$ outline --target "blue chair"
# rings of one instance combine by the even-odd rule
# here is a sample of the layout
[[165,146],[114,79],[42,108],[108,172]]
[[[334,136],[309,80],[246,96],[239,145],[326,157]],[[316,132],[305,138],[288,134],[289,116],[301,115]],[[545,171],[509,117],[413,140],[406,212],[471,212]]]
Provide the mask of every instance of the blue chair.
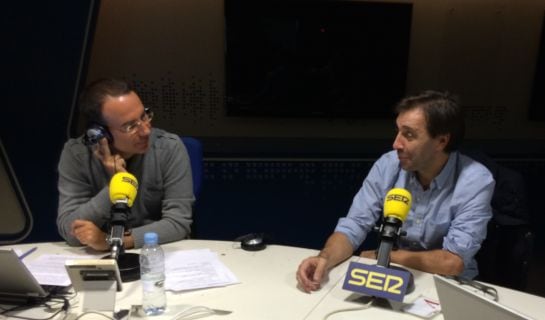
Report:
[[193,190],[196,200],[199,197],[202,185],[203,175],[203,155],[202,144],[199,140],[192,137],[180,137],[187,150],[190,159],[192,174],[193,186]]

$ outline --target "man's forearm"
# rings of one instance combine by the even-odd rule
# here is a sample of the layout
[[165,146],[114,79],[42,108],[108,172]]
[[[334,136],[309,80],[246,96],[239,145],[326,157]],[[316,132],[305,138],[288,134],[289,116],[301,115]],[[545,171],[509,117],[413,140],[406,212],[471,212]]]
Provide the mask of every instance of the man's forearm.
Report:
[[426,272],[445,275],[457,275],[463,272],[464,266],[463,259],[459,256],[446,250],[440,250],[418,251],[414,251],[402,250],[392,251],[390,255],[391,262],[395,263]]
[[123,238],[124,244],[124,248],[126,249],[130,249],[134,248],[134,239],[132,235],[132,234],[130,235],[125,235]]
[[324,247],[319,254],[319,256],[325,258],[327,261],[327,265],[326,267],[328,270],[332,268],[342,262],[348,258],[352,255],[354,250],[351,243],[348,239],[344,234],[339,232],[334,232],[328,239]]

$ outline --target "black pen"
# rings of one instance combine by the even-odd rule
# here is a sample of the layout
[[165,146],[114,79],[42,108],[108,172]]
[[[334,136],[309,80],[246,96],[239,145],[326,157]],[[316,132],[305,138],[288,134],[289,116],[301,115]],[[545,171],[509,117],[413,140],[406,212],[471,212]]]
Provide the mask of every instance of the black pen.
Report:
[[34,252],[37,248],[38,247],[34,247],[30,249],[19,256],[19,259],[22,260],[29,255]]

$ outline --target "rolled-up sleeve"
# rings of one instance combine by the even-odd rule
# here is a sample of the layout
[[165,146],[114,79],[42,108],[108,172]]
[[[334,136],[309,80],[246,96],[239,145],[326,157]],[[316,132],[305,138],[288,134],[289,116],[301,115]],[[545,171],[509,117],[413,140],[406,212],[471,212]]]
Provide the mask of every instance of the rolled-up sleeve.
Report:
[[340,232],[346,235],[350,241],[354,249],[357,249],[363,242],[382,214],[384,198],[389,188],[393,186],[400,170],[396,155],[393,151],[384,155],[374,163],[363,183],[362,186],[355,196],[347,216],[339,219],[335,231]]
[[491,175],[485,168],[478,170],[467,170],[464,175],[459,177],[464,182],[462,187],[456,188],[453,197],[453,201],[456,205],[451,208],[454,218],[447,234],[443,239],[443,248],[460,256],[463,260],[466,267],[471,264],[473,258],[480,248],[482,241],[486,238],[487,230],[487,225],[492,216],[491,199],[493,194],[495,183]]

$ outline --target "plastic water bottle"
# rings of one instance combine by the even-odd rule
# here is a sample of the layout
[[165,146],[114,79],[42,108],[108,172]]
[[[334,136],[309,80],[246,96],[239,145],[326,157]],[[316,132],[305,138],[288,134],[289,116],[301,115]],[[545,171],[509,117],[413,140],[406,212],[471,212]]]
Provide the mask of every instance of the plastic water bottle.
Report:
[[140,258],[141,283],[143,288],[143,297],[142,306],[146,315],[155,315],[162,314],[166,308],[166,297],[164,284],[165,280],[165,264],[164,253],[158,242],[158,235],[152,231],[144,234],[144,245],[141,251]]

